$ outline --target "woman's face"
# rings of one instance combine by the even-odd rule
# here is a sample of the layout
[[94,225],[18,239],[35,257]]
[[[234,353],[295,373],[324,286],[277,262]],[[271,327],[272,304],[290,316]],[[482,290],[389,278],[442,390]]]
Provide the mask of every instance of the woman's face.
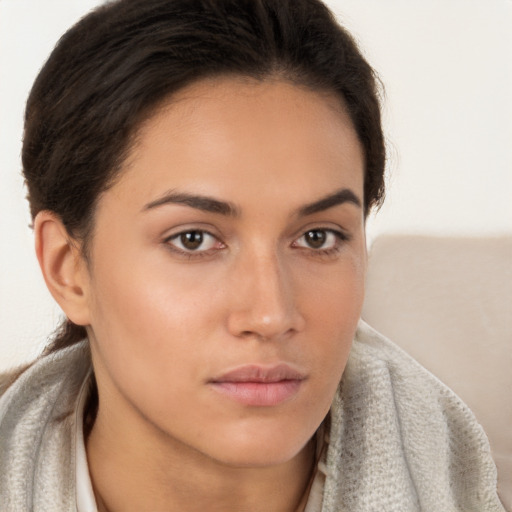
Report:
[[95,219],[87,287],[92,352],[100,398],[98,421],[109,423],[114,432],[163,441],[229,465],[259,467],[288,461],[302,450],[327,413],[347,359],[362,306],[366,259],[363,208],[363,153],[349,118],[336,98],[279,81],[254,82],[231,78],[206,81],[188,87],[145,123],[117,183],[100,197]]

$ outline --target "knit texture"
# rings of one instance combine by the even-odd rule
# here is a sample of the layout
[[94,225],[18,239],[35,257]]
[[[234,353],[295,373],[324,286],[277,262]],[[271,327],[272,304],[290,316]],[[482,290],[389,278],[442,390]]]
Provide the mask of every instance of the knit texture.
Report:
[[5,512],[37,512],[41,511],[56,512],[76,511],[75,482],[75,406],[79,390],[90,366],[88,345],[84,342],[77,345],[40,359],[7,390],[0,400],[0,511]]
[[[393,344],[362,322],[359,326],[349,360],[330,412],[330,429],[322,512],[505,512],[496,493],[496,472],[486,437],[470,411],[450,390]],[[87,341],[38,361],[11,386],[0,400],[0,510],[7,512],[76,512],[75,453],[76,399],[91,365]]]
[[332,418],[327,463],[328,472],[324,490],[323,512],[338,512],[492,512],[505,511],[496,493],[497,474],[486,436],[469,409],[453,392],[399,348],[361,321],[349,360],[331,410]]

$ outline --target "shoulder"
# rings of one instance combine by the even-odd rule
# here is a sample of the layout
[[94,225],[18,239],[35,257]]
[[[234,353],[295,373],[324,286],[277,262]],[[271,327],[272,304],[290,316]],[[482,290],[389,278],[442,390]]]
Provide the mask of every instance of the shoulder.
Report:
[[0,495],[10,510],[52,510],[56,507],[60,510],[71,510],[71,501],[64,506],[63,500],[73,500],[72,491],[74,483],[73,466],[73,449],[75,426],[75,411],[79,392],[90,371],[90,360],[87,342],[83,342],[40,358],[20,374],[19,370],[3,374],[0,379],[3,394],[0,398]]
[[38,358],[34,362],[0,373],[0,398],[1,410],[0,421],[9,408],[8,404],[16,404],[15,410],[19,412],[20,408],[29,407],[45,393],[52,393],[58,396],[61,388],[71,387],[71,391],[76,386],[72,384],[80,385],[90,366],[90,356],[88,343],[84,341],[72,346]]
[[468,421],[475,425],[477,424],[473,414],[461,399],[449,388],[402,349],[365,323],[361,321],[358,327],[346,371],[343,378],[347,391],[354,387],[358,387],[361,392],[386,389],[394,396],[398,414],[402,407],[417,409],[422,409],[426,408],[432,411],[442,411],[445,419],[450,413],[462,415]]
[[23,365],[0,372],[0,399],[7,390],[17,379],[21,374],[29,368],[34,363],[28,363],[30,364]]
[[[357,331],[351,353],[331,412],[332,420],[330,445],[331,471],[337,474],[335,488],[336,501],[351,510],[373,510],[371,503],[378,503],[387,510],[433,510],[474,510],[503,511],[496,493],[496,471],[485,434],[468,407],[446,386],[398,347],[361,321]],[[360,509],[354,503],[365,503]]]
[[[368,400],[378,398],[391,411],[390,413],[400,425],[400,432],[406,450],[414,450],[415,446],[421,445],[428,446],[429,457],[439,451],[438,442],[442,439],[449,443],[445,448],[449,451],[454,450],[453,456],[457,456],[459,448],[467,455],[471,445],[479,455],[490,453],[486,436],[482,428],[469,408],[453,391],[399,347],[366,324],[361,322],[357,332],[347,370],[344,376],[344,395],[349,403],[355,399]],[[461,445],[467,445],[464,449]]]

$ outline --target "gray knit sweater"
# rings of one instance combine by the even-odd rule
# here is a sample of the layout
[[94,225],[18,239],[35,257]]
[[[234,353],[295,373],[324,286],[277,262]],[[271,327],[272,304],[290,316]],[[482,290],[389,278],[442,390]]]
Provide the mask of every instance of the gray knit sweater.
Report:
[[[469,410],[452,392],[397,347],[361,322],[341,384],[332,406],[322,512],[456,512],[505,512],[496,493],[496,472],[485,435]],[[21,376],[0,399],[0,511],[5,512],[76,511],[75,459],[76,403],[79,390],[90,369],[90,360],[87,343],[83,343],[41,359]]]

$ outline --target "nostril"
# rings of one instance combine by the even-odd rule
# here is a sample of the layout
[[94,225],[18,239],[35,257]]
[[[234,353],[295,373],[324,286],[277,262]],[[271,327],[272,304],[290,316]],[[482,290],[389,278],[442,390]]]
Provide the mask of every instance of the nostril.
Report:
[[293,327],[282,331],[274,330],[271,332],[265,332],[264,328],[254,330],[245,330],[238,333],[237,337],[241,339],[247,339],[245,340],[254,339],[262,342],[283,339],[291,335],[296,331]]
[[259,340],[260,341],[265,341],[269,339],[266,335],[253,331],[248,330],[241,332],[239,335],[240,338],[248,339],[249,338],[255,338]]

